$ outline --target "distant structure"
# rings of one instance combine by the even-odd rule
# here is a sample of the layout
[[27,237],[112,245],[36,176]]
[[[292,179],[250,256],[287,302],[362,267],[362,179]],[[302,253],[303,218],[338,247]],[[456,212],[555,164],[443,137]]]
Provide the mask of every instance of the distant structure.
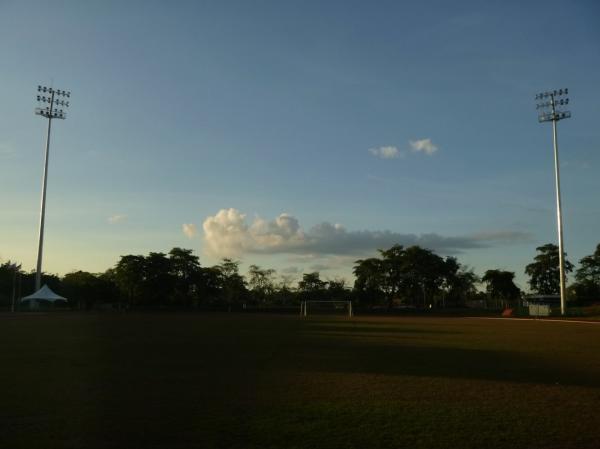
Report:
[[35,286],[36,293],[41,287],[42,262],[46,199],[47,180],[51,126],[51,119],[66,119],[66,114],[65,109],[69,107],[70,92],[39,85],[38,88],[37,100],[39,105],[35,110],[35,114],[44,117],[48,119],[47,136],[45,154],[42,188],[38,246],[38,251],[36,271]]
[[539,112],[538,119],[540,123],[552,121],[554,154],[556,197],[558,234],[559,252],[560,286],[560,292],[561,314],[565,316],[566,310],[566,281],[564,257],[563,230],[560,187],[560,174],[558,154],[557,127],[557,121],[571,117],[570,111],[558,110],[569,104],[568,93],[568,88],[544,92],[536,95],[535,100],[542,101],[535,106]]

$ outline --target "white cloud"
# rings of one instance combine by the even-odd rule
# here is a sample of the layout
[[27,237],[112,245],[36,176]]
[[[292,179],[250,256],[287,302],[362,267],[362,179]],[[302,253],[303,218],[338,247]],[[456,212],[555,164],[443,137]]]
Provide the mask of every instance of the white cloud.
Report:
[[269,221],[257,217],[249,226],[246,222],[246,215],[234,208],[220,210],[215,216],[209,216],[203,223],[204,237],[207,253],[223,257],[239,255],[246,252],[286,252],[280,250],[299,244],[304,240],[304,236],[299,226],[297,219],[285,213],[281,214],[275,220]]
[[116,214],[111,216],[107,218],[107,220],[109,224],[116,224],[124,222],[127,218],[127,215],[121,214]]
[[188,224],[184,223],[182,226],[182,230],[185,235],[189,238],[191,239],[196,236],[197,232],[197,228],[195,224],[192,223]]
[[388,230],[380,231],[365,230],[361,231],[348,231],[343,225],[323,222],[304,232],[295,217],[285,213],[270,221],[256,217],[251,224],[246,222],[246,215],[235,209],[221,209],[216,215],[207,217],[203,223],[205,252],[218,257],[235,257],[247,253],[278,254],[289,254],[302,258],[326,255],[350,255],[357,256],[373,253],[379,248],[384,249],[396,244],[407,246],[418,245],[445,254],[454,254],[466,249],[487,247],[496,244],[507,244],[524,241],[532,238],[529,234],[516,231],[498,231],[465,236],[444,236],[433,233],[417,235],[394,232]]
[[[382,146],[377,148],[369,148],[368,151],[374,156],[383,159],[391,159],[402,158],[406,156],[407,150],[399,149],[395,146]],[[409,140],[410,152],[417,153],[421,152],[429,156],[433,155],[434,153],[438,151],[438,148],[429,137],[424,139],[416,140]]]
[[409,141],[409,143],[413,152],[422,152],[427,155],[431,155],[437,151],[438,151],[438,147],[428,138],[422,139],[413,141]]
[[397,147],[393,146],[384,146],[377,148],[373,148],[367,149],[371,154],[379,158],[384,159],[391,159],[398,158],[403,156],[403,154]]

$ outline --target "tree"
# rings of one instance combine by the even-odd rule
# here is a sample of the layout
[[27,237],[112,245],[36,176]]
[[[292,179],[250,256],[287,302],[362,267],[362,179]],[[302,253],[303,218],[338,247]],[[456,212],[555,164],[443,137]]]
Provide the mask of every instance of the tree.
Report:
[[392,306],[393,300],[399,296],[399,292],[405,288],[407,284],[406,261],[406,251],[402,245],[395,244],[389,250],[379,250],[382,257],[380,266],[381,274],[381,287],[384,293],[388,303],[388,307]]
[[402,275],[402,279],[401,286],[406,300],[417,304],[420,302],[417,298],[423,298],[423,305],[432,304],[435,295],[443,284],[447,276],[447,266],[445,260],[431,251],[417,246],[411,246],[405,250],[401,260],[399,270]]
[[454,257],[447,257],[445,262],[446,268],[446,273],[444,282],[445,288],[444,303],[447,301],[454,304],[455,306],[464,305],[467,300],[475,297],[477,293],[476,285],[479,280],[478,276],[471,270],[460,265]]
[[518,299],[521,293],[520,289],[513,282],[515,276],[514,272],[492,269],[494,270],[487,270],[481,280],[486,284],[486,291],[490,297],[494,299],[513,300]]
[[447,290],[453,288],[453,298],[459,295],[459,283],[464,291],[471,289],[475,278],[473,273],[460,272],[460,264],[453,258],[443,258],[429,250],[416,246],[405,248],[401,245],[394,245],[388,250],[379,250],[382,258],[372,258],[356,261],[354,272],[356,279],[354,287],[355,293],[361,302],[384,298],[390,308],[395,300],[400,299],[409,304],[432,304],[442,292],[442,286]]
[[113,282],[103,275],[97,275],[87,272],[81,271],[77,271],[66,274],[62,279],[62,285],[63,293],[72,307],[74,306],[80,309],[89,309],[97,302],[108,302],[112,300],[116,293],[116,287]]
[[131,307],[140,301],[144,285],[145,275],[145,260],[144,256],[138,255],[121,256],[114,269],[114,278],[123,296]]
[[166,304],[172,295],[173,289],[175,282],[175,278],[171,273],[171,267],[170,260],[164,253],[158,252],[150,252],[145,259],[144,263],[143,302],[147,304],[154,305]]
[[[531,289],[539,294],[550,295],[555,294],[559,294],[560,290],[559,250],[557,246],[553,244],[546,244],[535,249],[539,253],[534,257],[534,262],[526,266],[525,273],[530,276],[530,282]],[[565,259],[565,273],[573,271],[573,266],[569,261]]]
[[303,300],[319,300],[324,297],[324,293],[327,285],[327,282],[320,280],[320,272],[314,272],[310,273],[304,273],[302,280],[298,282],[298,290]]
[[0,305],[5,306],[9,306],[12,304],[13,296],[16,303],[18,297],[19,283],[22,273],[20,264],[14,263],[10,261],[0,264]]
[[580,267],[576,273],[576,283],[573,287],[576,298],[583,300],[592,300],[600,298],[600,244],[598,244],[595,251],[592,255],[586,256],[580,260]]
[[177,304],[189,305],[194,297],[198,290],[198,284],[201,279],[199,258],[192,254],[193,250],[174,247],[169,253],[169,266],[173,284],[173,290],[171,296],[172,301]]
[[258,266],[253,264],[254,265],[250,265],[248,274],[249,278],[248,284],[256,302],[261,303],[266,303],[271,299],[274,293],[275,289],[273,278],[275,271],[274,269],[262,269]]
[[346,287],[346,283],[345,279],[341,278],[336,278],[327,282],[327,298],[331,300],[339,300],[337,301],[349,300],[349,292]]
[[288,275],[284,274],[280,276],[279,281],[276,285],[274,295],[274,302],[278,304],[290,304],[295,302],[297,296],[292,286],[294,279],[294,275]]
[[376,304],[385,297],[383,282],[384,275],[383,268],[383,263],[381,259],[375,258],[370,258],[356,261],[353,270],[355,276],[354,291],[358,300],[362,304]]
[[223,258],[221,264],[215,267],[218,271],[220,281],[222,286],[221,293],[222,300],[230,307],[235,303],[245,301],[248,295],[244,278],[239,273],[239,269],[240,261],[235,261],[229,258]]
[[594,253],[591,255],[585,257],[580,260],[580,267],[576,273],[576,280],[581,282],[582,281],[588,281],[600,286],[600,244],[598,244]]
[[223,293],[224,289],[223,284],[223,278],[220,270],[218,266],[213,267],[199,267],[198,278],[195,283],[195,299],[204,304],[210,304],[217,303],[223,299]]

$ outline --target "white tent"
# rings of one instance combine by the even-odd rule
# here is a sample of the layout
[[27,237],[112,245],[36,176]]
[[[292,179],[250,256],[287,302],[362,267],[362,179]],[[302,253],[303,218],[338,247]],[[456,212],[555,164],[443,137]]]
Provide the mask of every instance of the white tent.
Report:
[[26,301],[30,301],[30,308],[37,308],[40,301],[48,301],[53,303],[56,301],[67,301],[67,299],[55,293],[46,285],[44,286],[34,293],[28,296],[21,298],[20,302]]

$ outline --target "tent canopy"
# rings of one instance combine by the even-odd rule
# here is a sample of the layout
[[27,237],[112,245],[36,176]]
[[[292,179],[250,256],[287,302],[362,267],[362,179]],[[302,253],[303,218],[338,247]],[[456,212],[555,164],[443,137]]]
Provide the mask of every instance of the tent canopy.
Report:
[[66,301],[67,299],[55,293],[46,285],[45,285],[36,292],[31,295],[22,298],[21,301],[30,300],[43,300],[47,301],[54,302],[58,300]]

